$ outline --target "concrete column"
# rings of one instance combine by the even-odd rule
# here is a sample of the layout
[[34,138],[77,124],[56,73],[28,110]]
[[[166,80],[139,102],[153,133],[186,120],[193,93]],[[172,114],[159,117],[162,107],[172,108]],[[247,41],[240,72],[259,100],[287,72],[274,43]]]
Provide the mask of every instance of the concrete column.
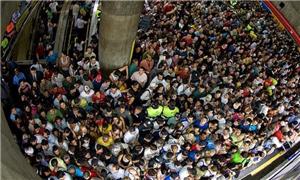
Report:
[[110,71],[117,68],[121,67],[130,63],[130,58],[132,46],[135,39],[139,21],[140,14],[143,6],[144,1],[103,1],[102,9],[102,13],[101,17],[99,34],[99,57],[101,68],[105,71]]

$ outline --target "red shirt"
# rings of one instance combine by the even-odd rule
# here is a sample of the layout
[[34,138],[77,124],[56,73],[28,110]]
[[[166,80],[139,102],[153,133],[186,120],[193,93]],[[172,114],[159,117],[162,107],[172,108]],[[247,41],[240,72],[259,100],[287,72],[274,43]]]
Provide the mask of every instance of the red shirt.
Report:
[[95,103],[99,103],[97,104],[101,103],[105,103],[104,102],[106,98],[105,94],[101,92],[100,91],[100,95],[98,97],[95,93],[92,97],[92,101]]
[[248,88],[245,88],[243,91],[243,96],[246,97],[250,95],[250,92]]
[[94,177],[97,177],[97,175],[95,171],[94,170],[83,166],[82,168],[81,166],[81,170],[84,174],[87,170],[88,171],[90,172],[90,175],[88,179],[90,179]]
[[52,80],[51,79],[53,72],[49,70],[49,71],[44,73],[44,78],[48,80]]
[[36,49],[36,53],[40,56],[38,57],[41,57],[45,55],[45,49],[43,45],[38,45]]
[[167,13],[173,10],[173,8],[174,8],[172,4],[168,3],[166,3],[163,8],[164,12]]
[[189,36],[186,36],[182,38],[182,42],[183,40],[186,44],[188,46],[193,44],[193,39],[188,37]]
[[276,136],[279,141],[282,141],[283,139],[283,135],[281,131],[279,130],[275,132],[274,135],[275,136]]
[[273,82],[272,83],[272,79],[268,79],[266,80],[265,81],[265,86],[272,86]]
[[184,69],[183,69],[179,71],[178,74],[182,79],[188,79],[189,77],[189,71],[188,71]]

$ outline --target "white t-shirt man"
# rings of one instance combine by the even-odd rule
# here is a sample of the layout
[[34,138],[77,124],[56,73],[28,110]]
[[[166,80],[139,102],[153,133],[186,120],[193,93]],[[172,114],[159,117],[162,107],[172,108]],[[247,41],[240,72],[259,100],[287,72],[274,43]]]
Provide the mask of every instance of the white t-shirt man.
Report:
[[110,96],[114,99],[116,100],[121,97],[122,97],[121,91],[118,89],[114,92],[110,89],[108,89],[105,93],[105,95]]
[[131,131],[127,131],[124,135],[124,142],[128,144],[131,143],[135,142],[138,138],[139,134],[139,132],[138,128],[134,128],[136,129],[132,132]]
[[75,23],[75,27],[79,29],[83,29],[85,25],[87,22],[80,18],[77,18],[76,22]]
[[188,168],[191,167],[187,165],[182,168],[181,169],[179,172],[179,174],[180,180],[184,180],[185,178],[189,176]]
[[112,164],[111,163],[108,167],[108,169],[111,173],[114,179],[123,179],[125,175],[125,173],[124,169],[120,168],[117,170],[115,168],[114,169]]
[[92,100],[92,97],[94,93],[94,90],[91,89],[87,86],[85,86],[84,89],[85,90],[80,93],[80,97],[85,99],[89,102],[93,101]]
[[138,71],[133,73],[131,77],[131,80],[136,81],[143,87],[144,87],[148,79],[148,78],[145,72],[144,73],[142,69],[142,71],[140,70]]
[[158,76],[157,76],[153,78],[150,84],[156,84],[157,85],[162,84],[166,90],[167,86],[167,83],[164,79],[160,80],[159,81]]

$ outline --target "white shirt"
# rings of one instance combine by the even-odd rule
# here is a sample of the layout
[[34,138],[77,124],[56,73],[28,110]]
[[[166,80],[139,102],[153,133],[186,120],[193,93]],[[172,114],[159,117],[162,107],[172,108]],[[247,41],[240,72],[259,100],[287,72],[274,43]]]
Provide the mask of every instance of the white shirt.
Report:
[[41,143],[43,139],[45,139],[42,135],[36,134],[35,136],[37,139],[37,143],[40,144]]
[[221,96],[221,101],[223,104],[227,104],[228,102],[228,98],[225,98],[225,96]]
[[53,124],[47,121],[47,123],[45,129],[49,130],[51,132],[53,129]]
[[155,156],[159,154],[159,149],[158,149],[154,151],[149,148],[151,147],[149,147],[145,149],[144,154],[144,158],[147,160],[149,160]]
[[116,90],[115,94],[114,92],[113,94],[109,88],[105,93],[105,95],[110,96],[115,99],[117,99],[121,97],[122,95],[120,90]]
[[152,84],[152,83],[157,85],[162,84],[166,90],[167,86],[167,82],[163,79],[164,80],[159,80],[157,76],[154,78],[153,78],[150,84]]
[[53,85],[54,84],[55,84],[59,87],[63,87],[63,84],[62,83],[64,79],[64,76],[61,74],[59,72],[57,76],[53,76],[55,75],[53,73],[51,80]]
[[83,29],[85,24],[86,24],[86,21],[82,20],[84,19],[78,18],[75,23],[75,27],[77,27],[79,29]]
[[[80,128],[80,123],[79,122],[75,124],[75,128],[73,129],[75,133],[79,132]],[[68,128],[72,129],[71,128],[70,125],[71,124],[67,123]]]
[[99,70],[100,68],[100,66],[98,61],[96,61],[93,65],[90,61],[89,66],[90,71],[91,70],[94,69]]
[[182,168],[181,169],[179,172],[179,174],[180,180],[184,180],[185,178],[189,176],[189,173],[187,168],[189,167],[187,166],[185,166]]
[[90,89],[89,92],[83,91],[80,93],[80,98],[84,98],[85,99],[89,102],[93,101],[92,100],[92,97],[94,93],[94,90]]
[[264,105],[262,105],[261,110],[260,112],[264,114],[266,116],[268,112],[269,108],[268,106]]
[[189,97],[192,93],[192,88],[190,87],[186,84],[182,84],[178,87],[177,91],[177,95],[183,95],[184,94]]
[[141,95],[140,99],[144,101],[146,101],[150,99],[152,95],[153,91],[153,90],[149,88],[145,90],[145,92]]
[[49,4],[50,10],[51,8],[52,13],[57,13],[57,10],[58,2],[53,2]]
[[136,73],[135,71],[131,77],[131,80],[136,81],[143,87],[144,87],[148,79],[147,75],[145,74],[147,73],[143,73],[141,76],[140,73],[137,71]]
[[43,68],[41,64],[34,64],[32,65],[31,65],[30,69],[33,67],[35,67],[37,71],[43,72]]
[[276,145],[276,148],[278,148],[282,146],[282,144],[278,139],[277,137],[273,136],[271,138],[272,142]]
[[79,43],[78,42],[74,44],[74,46],[79,52],[83,51],[83,46],[84,42],[83,41]]
[[79,10],[80,10],[80,6],[78,4],[74,4],[72,8],[72,12],[73,16],[78,16]]
[[132,143],[138,139],[139,132],[138,127],[137,129],[136,127],[134,132],[127,131],[124,135],[124,142],[128,144],[128,143]]
[[111,173],[114,179],[123,179],[125,175],[125,173],[124,169],[120,168],[116,171],[112,171],[112,165],[111,163],[108,167],[108,169]]

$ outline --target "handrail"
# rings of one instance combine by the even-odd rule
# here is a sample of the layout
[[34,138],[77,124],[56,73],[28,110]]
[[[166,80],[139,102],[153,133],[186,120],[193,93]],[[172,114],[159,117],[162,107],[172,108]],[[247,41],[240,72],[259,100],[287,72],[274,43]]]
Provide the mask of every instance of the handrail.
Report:
[[[20,30],[15,32],[17,32],[17,33],[10,41],[8,46],[4,51],[2,55],[2,59],[3,59],[7,60],[10,56],[12,52],[11,51],[15,46],[17,41],[19,40],[21,32],[22,32],[26,24],[28,23],[29,19],[31,19],[34,11],[36,10],[36,8],[40,6],[42,2],[41,1],[37,1],[39,2],[29,4],[29,7],[27,8],[32,8],[31,11],[24,21],[18,26],[20,26]],[[17,22],[16,25],[16,27],[18,23],[20,23],[21,22]],[[25,8],[24,12],[26,10]]]
[[88,40],[88,44],[90,44],[92,39],[92,37],[91,39],[92,35],[94,35],[95,32],[94,31],[99,27],[94,27],[97,26],[98,23],[96,22],[98,21],[97,16],[97,11],[100,1],[101,0],[96,0],[94,4],[93,10],[92,12],[91,25],[89,29],[86,30],[89,32]]
[[[32,65],[32,60],[18,60],[16,61],[15,62],[19,65]],[[39,62],[41,64],[46,65],[47,64],[46,59],[40,59]]]
[[69,33],[67,46],[67,50],[66,51],[68,55],[69,53],[69,51],[71,47],[71,41],[73,28],[75,20],[73,17],[72,17],[70,29]]
[[60,55],[63,49],[63,46],[64,48],[66,44],[67,45],[65,41],[66,41],[66,26],[68,25],[69,15],[70,8],[71,4],[71,1],[67,1],[65,0],[63,6],[61,10],[60,16],[57,28],[57,34],[56,32],[55,42],[54,51],[58,53],[58,55]]
[[40,18],[39,14],[40,16],[40,12],[42,8],[39,8],[37,11],[36,16],[39,18],[36,18],[34,22],[33,29],[31,36],[30,40],[31,39],[32,39],[31,41],[29,50],[27,54],[29,53],[29,56],[28,54],[27,58],[31,58],[33,50],[34,44],[34,39],[36,35],[37,27],[38,29],[37,23],[38,25],[37,21],[38,22]]
[[89,34],[89,30],[91,26],[91,21],[89,18],[88,23],[88,25],[86,31],[86,37],[84,45],[84,51],[85,53],[88,46],[88,40]]

